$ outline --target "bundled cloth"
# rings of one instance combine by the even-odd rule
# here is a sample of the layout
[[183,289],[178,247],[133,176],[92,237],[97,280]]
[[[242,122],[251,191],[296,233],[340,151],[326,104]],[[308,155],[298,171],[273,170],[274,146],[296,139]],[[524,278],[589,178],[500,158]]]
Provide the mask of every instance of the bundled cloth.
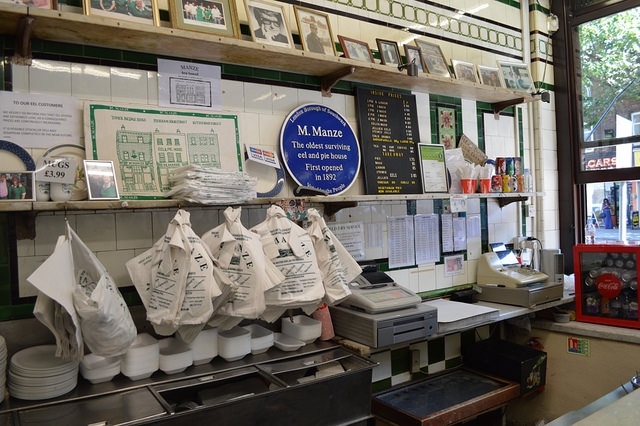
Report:
[[271,261],[265,257],[259,236],[245,228],[241,222],[241,208],[228,207],[224,212],[225,222],[202,235],[202,240],[207,246],[223,271],[231,281],[235,283],[237,287],[234,297],[221,307],[214,317],[209,322],[210,326],[228,329],[237,324],[243,319],[257,319],[262,315],[266,307],[265,292],[282,282],[285,277]]
[[362,271],[360,266],[339,241],[328,227],[319,212],[313,208],[307,209],[307,217],[309,224],[307,230],[311,237],[315,248],[319,266],[322,276],[325,293],[324,299],[328,305],[334,305],[339,303],[351,294],[348,284],[354,280]]
[[82,359],[84,343],[94,354],[106,357],[118,356],[124,354],[136,337],[137,331],[127,306],[114,281],[92,251],[88,248],[67,223],[65,236],[59,238],[54,252],[28,279],[39,291],[33,314],[54,333],[57,346],[56,355],[65,359],[78,361]]
[[223,171],[218,169],[208,168],[196,165],[189,165],[174,169],[169,175],[171,189],[164,195],[168,197],[195,203],[210,205],[217,204],[233,204],[245,202],[256,198],[257,194],[255,188],[257,179],[242,172]]
[[250,229],[259,235],[266,257],[271,260],[285,277],[283,282],[265,292],[266,309],[262,316],[265,321],[272,322],[276,320],[289,308],[300,308],[309,315],[322,304],[325,292],[313,242],[308,232],[291,221],[281,207],[273,205],[267,210],[267,217],[263,222]]
[[153,326],[157,334],[164,335],[171,335],[176,332],[183,341],[190,343],[207,323],[215,311],[225,304],[233,296],[235,286],[220,269],[207,247],[191,228],[189,213],[181,209],[170,222],[164,237],[157,241],[152,248],[127,262],[126,267],[146,309],[147,319]]

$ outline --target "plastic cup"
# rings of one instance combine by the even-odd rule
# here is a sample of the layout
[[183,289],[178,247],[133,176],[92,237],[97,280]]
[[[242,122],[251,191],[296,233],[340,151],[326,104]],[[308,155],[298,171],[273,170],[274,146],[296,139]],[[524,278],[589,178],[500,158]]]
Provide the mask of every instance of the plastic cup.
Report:
[[485,179],[480,179],[480,192],[483,193],[490,193],[491,191],[491,179],[489,178]]
[[475,193],[476,185],[476,180],[474,179],[461,179],[461,183],[462,191],[463,194],[470,194]]

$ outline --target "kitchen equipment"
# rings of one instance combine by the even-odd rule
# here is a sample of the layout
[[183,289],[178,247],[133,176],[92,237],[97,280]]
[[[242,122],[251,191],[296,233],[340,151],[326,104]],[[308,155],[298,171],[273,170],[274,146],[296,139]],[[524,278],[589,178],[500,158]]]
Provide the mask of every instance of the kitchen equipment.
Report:
[[378,313],[402,309],[414,306],[421,302],[421,298],[411,291],[395,283],[393,279],[384,272],[376,271],[364,272],[348,285],[352,293],[340,305],[349,307],[373,314]]
[[437,308],[421,303],[413,307],[387,312],[373,314],[339,306],[329,307],[335,332],[339,336],[376,348],[383,347],[398,343],[425,338],[436,333],[438,328],[437,315]]
[[564,288],[563,284],[551,283],[539,283],[521,287],[505,287],[498,285],[494,285],[486,284],[477,286],[477,293],[474,299],[484,301],[532,308],[540,304],[563,298]]
[[544,249],[540,251],[540,271],[549,276],[549,282],[554,282],[560,284],[564,284],[564,255],[560,253],[560,249]]
[[290,317],[286,316],[281,319],[281,325],[282,333],[289,336],[302,341],[306,344],[314,341],[321,335],[322,329],[322,323],[319,321],[304,315],[297,315]]
[[251,352],[251,332],[239,326],[235,326],[229,330],[218,332],[218,351],[220,356],[228,362],[239,360]]

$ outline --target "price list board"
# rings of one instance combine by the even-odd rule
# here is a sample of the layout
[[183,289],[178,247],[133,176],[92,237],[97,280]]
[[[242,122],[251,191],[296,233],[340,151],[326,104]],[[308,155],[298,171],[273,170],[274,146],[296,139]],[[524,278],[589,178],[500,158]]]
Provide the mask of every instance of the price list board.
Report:
[[418,194],[423,192],[420,174],[418,143],[420,139],[419,134],[415,96],[410,94],[396,93],[377,89],[357,88],[356,99],[366,191],[367,194]]

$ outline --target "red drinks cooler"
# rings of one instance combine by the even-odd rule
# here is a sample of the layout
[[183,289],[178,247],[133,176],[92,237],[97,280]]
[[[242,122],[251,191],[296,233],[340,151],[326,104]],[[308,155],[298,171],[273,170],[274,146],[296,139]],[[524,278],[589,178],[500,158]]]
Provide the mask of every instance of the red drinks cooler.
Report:
[[633,328],[640,328],[640,321],[638,317],[638,307],[639,303],[637,287],[639,272],[640,244],[578,244],[574,248],[575,290],[576,317],[577,321]]

